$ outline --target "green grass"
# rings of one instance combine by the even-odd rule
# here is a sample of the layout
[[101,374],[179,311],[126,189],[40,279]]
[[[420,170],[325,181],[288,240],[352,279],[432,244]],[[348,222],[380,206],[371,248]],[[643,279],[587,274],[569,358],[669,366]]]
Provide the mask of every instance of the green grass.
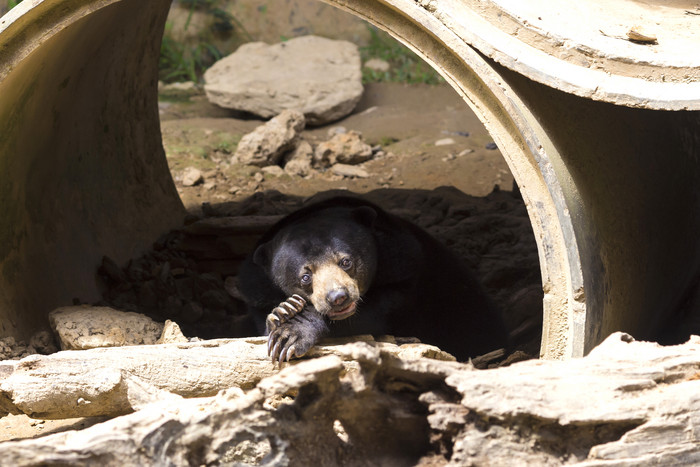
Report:
[[204,30],[197,31],[195,43],[187,45],[176,41],[172,36],[173,23],[167,23],[161,45],[161,50],[159,64],[159,79],[167,83],[185,81],[201,82],[202,75],[214,63],[226,55],[228,51],[221,52],[214,44],[216,37],[237,37],[241,41],[251,41],[251,37],[240,22],[232,15],[220,7],[221,0],[181,0],[181,3],[189,7],[189,13],[184,26],[185,32],[189,28],[192,17],[195,11],[202,12],[211,17],[210,26]]
[[189,47],[172,39],[167,33],[168,26],[166,26],[166,33],[163,38],[159,63],[159,79],[167,83],[186,81],[190,81],[199,82],[202,75],[213,63],[222,58],[222,54],[216,47],[209,43],[201,43],[193,47]]
[[378,82],[391,82],[437,84],[444,82],[443,78],[429,65],[408,48],[386,33],[374,27],[369,26],[370,40],[368,45],[360,48],[361,55],[363,63],[372,58],[382,59],[390,64],[390,70],[383,72],[363,68],[363,83]]
[[[8,0],[7,2],[7,6],[6,10],[8,11],[10,10],[19,4],[23,0]],[[3,10],[4,9],[0,8],[0,15],[2,12]]]

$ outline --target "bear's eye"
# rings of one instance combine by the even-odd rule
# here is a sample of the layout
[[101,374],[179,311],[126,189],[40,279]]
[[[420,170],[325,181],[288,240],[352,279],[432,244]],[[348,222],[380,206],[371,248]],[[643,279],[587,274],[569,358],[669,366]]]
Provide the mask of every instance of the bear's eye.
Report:
[[311,281],[311,275],[307,273],[306,273],[302,275],[300,279],[302,285],[308,285]]
[[342,269],[347,270],[351,268],[353,264],[351,259],[346,257],[340,260],[339,265]]

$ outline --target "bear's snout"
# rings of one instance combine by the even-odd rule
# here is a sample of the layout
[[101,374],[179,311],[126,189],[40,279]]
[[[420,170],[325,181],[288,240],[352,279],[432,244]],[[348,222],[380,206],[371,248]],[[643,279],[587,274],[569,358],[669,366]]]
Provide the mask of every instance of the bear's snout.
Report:
[[347,303],[349,296],[347,289],[343,287],[344,288],[340,288],[332,290],[328,293],[326,299],[329,304],[334,308],[341,307]]
[[360,293],[356,281],[351,277],[342,268],[338,267],[335,259],[317,267],[314,272],[313,277],[313,292],[309,298],[318,312],[334,320],[347,318],[355,312],[355,306],[360,297]]

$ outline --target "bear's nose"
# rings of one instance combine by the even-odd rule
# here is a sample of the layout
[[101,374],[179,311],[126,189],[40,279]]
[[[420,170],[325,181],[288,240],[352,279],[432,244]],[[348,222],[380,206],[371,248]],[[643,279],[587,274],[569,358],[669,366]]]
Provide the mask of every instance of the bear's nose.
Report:
[[337,307],[343,305],[348,299],[348,293],[346,289],[342,288],[341,289],[337,289],[330,291],[327,295],[327,300],[330,305]]

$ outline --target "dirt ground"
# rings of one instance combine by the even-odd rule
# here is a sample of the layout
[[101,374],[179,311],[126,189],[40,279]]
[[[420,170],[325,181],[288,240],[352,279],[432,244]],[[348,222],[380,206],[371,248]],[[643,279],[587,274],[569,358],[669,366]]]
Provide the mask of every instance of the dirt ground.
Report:
[[[308,178],[265,175],[260,183],[251,183],[251,179],[260,169],[229,166],[230,153],[226,148],[263,122],[254,119],[236,118],[236,114],[208,103],[204,95],[195,95],[186,100],[172,100],[161,103],[162,127],[163,138],[170,166],[178,183],[181,169],[191,166],[206,170],[218,170],[215,186],[179,187],[180,194],[188,209],[196,211],[202,202],[241,201],[256,191],[272,189],[294,196],[307,196],[329,189],[346,189],[360,194],[378,188],[431,189],[441,186],[452,186],[468,195],[485,196],[497,185],[510,190],[514,180],[499,150],[485,148],[493,139],[460,97],[447,85],[409,85],[393,83],[374,83],[366,86],[364,95],[351,116],[327,126],[307,129],[302,137],[313,143],[328,140],[328,130],[336,126],[360,132],[370,145],[381,145],[387,156],[363,164],[372,177],[365,179],[348,179],[326,173],[318,173]],[[436,142],[450,138],[455,144],[436,146]]]
[[[329,129],[339,126],[361,132],[366,142],[381,147],[382,153],[361,166],[371,175],[367,178],[346,178],[317,170],[307,177],[269,174],[258,168],[229,164],[239,138],[263,122],[210,105],[201,92],[186,96],[163,96],[160,105],[163,141],[176,186],[190,214],[188,222],[213,216],[286,214],[300,206],[310,196],[338,190],[363,194],[383,207],[422,226],[460,255],[475,271],[500,309],[515,341],[514,349],[536,358],[539,349],[542,295],[536,246],[524,204],[513,186],[513,179],[506,162],[477,118],[449,86],[369,84],[353,115],[325,127],[307,129],[302,137],[313,144],[329,139]],[[183,240],[183,232],[174,232],[159,240],[161,250],[147,253],[124,267],[124,277],[137,269],[139,280],[107,286],[102,304],[143,312],[157,319],[171,318],[179,322],[188,337],[240,336],[251,330],[240,324],[245,313],[241,302],[225,293],[236,260],[218,262],[214,271],[183,245],[192,246],[192,238]],[[218,306],[203,300],[196,319],[186,312],[175,314],[172,300],[157,301],[164,306],[145,307],[139,300],[145,290],[143,270],[162,270],[163,261],[181,260],[195,280],[195,296],[216,294]],[[58,420],[34,420],[24,416],[11,416],[0,419],[0,440],[35,437],[62,430],[79,429],[101,421],[92,419]],[[194,186],[182,186],[182,171],[189,166],[201,169],[204,181]],[[181,289],[162,292],[177,296]],[[222,326],[222,319],[234,324]]]

